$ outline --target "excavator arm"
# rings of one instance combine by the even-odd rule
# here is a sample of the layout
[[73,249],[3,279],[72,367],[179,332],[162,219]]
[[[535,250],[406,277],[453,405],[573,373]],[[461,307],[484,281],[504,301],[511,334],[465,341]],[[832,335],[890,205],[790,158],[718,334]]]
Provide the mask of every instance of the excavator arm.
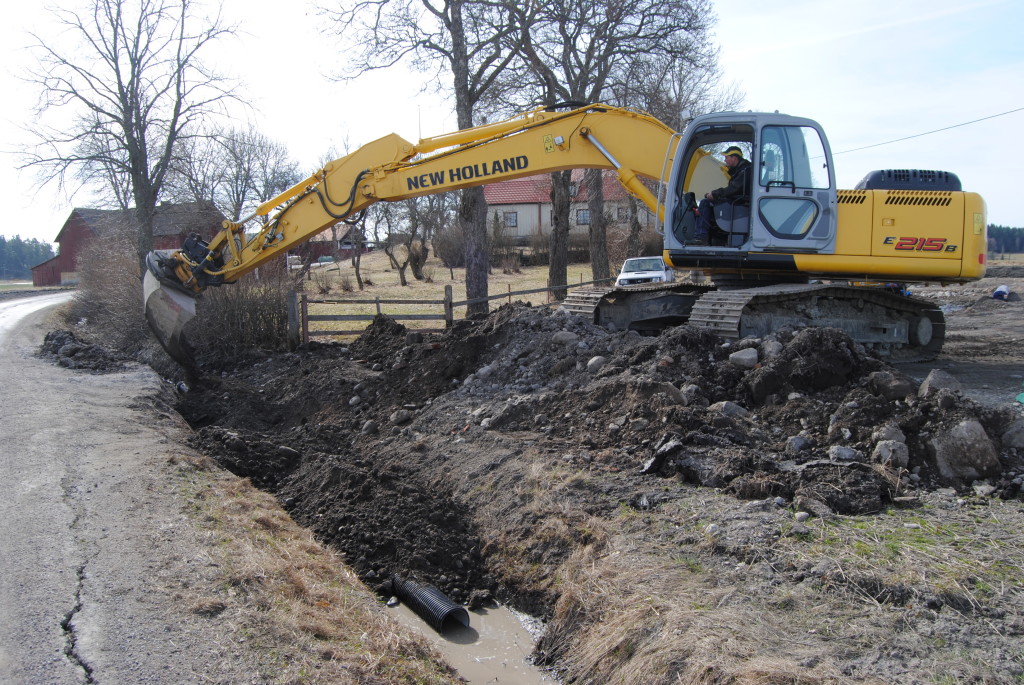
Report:
[[[421,140],[415,145],[392,133],[331,162],[306,179],[257,208],[254,214],[238,222],[225,221],[222,229],[208,244],[192,237],[178,250],[155,251],[148,256],[144,287],[146,317],[152,330],[174,359],[185,359],[180,332],[195,311],[193,298],[210,286],[236,282],[240,277],[342,220],[353,224],[367,207],[379,201],[396,201],[537,174],[577,168],[615,169],[623,186],[663,220],[663,205],[639,177],[664,181],[671,169],[678,135],[659,120],[635,111],[601,105],[591,105],[564,111],[536,109],[506,120]],[[257,232],[246,233],[245,224],[261,218]]]

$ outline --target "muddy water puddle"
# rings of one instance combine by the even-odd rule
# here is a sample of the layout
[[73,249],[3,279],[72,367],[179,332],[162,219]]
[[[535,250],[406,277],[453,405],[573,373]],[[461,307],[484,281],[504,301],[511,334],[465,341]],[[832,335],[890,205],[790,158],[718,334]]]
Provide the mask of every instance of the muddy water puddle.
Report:
[[470,627],[463,627],[452,620],[441,633],[431,627],[403,603],[388,609],[390,615],[406,625],[416,630],[432,643],[470,685],[553,685],[559,683],[557,679],[533,666],[529,661],[536,640],[516,614],[504,606],[469,611]]

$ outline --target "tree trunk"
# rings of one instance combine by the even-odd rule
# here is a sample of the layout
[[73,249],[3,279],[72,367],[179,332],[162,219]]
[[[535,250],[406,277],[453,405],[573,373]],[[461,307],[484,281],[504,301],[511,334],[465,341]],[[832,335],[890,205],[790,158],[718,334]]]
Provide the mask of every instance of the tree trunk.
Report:
[[642,256],[641,253],[642,244],[641,239],[641,233],[642,227],[639,220],[639,203],[636,197],[630,195],[628,198],[628,204],[630,215],[630,225],[626,247],[626,259]]
[[156,199],[151,193],[136,191],[134,195],[136,204],[135,215],[138,239],[137,246],[140,269],[140,278],[145,276],[146,268],[146,257],[154,248],[154,219]]
[[409,264],[413,277],[419,281],[424,281],[424,267],[429,256],[429,252],[424,243],[420,241],[414,241],[409,246]]
[[[549,274],[548,281],[549,287],[567,286],[568,246],[570,204],[569,194],[571,178],[571,170],[551,173],[551,199],[553,207],[553,216],[549,247]],[[552,292],[557,300],[564,300],[566,296],[566,288],[561,288]]]
[[351,234],[353,238],[352,242],[354,249],[352,259],[352,264],[358,288],[361,292],[364,288],[364,285],[361,274],[361,256],[363,251],[364,241],[363,224],[358,227],[353,226]]
[[[489,266],[486,223],[486,207],[481,186],[463,190],[459,211],[459,217],[465,237],[466,277],[466,291],[467,299],[482,298],[488,295],[488,274]],[[486,315],[490,308],[487,301],[467,305],[467,318],[479,315]]]
[[[467,299],[485,298],[488,294],[488,276],[489,264],[487,244],[486,206],[482,187],[464,189],[461,195],[458,216],[465,235],[466,281],[466,291]],[[450,22],[453,87],[458,128],[463,129],[472,127],[475,98],[471,88],[472,79],[470,75],[469,50],[463,19],[464,3],[460,0],[453,0],[450,4]],[[489,309],[487,301],[467,305],[467,318],[479,315],[486,315]]]
[[604,216],[603,177],[601,169],[588,169],[585,173],[585,178],[588,185],[588,207],[590,219],[590,247],[592,271],[594,280],[607,279],[611,277],[607,244],[607,223]]

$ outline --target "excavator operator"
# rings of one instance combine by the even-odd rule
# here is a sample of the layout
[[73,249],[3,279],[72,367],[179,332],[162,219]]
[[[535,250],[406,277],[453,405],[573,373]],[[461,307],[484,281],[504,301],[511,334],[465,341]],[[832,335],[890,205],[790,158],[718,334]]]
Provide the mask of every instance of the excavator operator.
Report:
[[700,203],[697,211],[698,215],[696,229],[693,244],[709,244],[712,228],[718,228],[714,216],[715,203],[724,202],[734,205],[749,202],[751,191],[751,162],[743,158],[742,150],[736,146],[731,146],[725,152],[725,162],[730,179],[728,184],[724,187],[713,190],[707,193]]

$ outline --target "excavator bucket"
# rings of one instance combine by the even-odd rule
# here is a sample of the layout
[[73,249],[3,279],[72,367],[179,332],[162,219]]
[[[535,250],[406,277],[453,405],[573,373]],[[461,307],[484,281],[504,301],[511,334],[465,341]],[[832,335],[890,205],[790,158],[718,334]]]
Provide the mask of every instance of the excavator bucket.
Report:
[[143,282],[144,308],[147,321],[155,336],[169,355],[187,369],[194,369],[194,364],[186,349],[183,334],[184,325],[195,316],[195,297],[167,283],[167,278],[163,276],[163,267],[160,263],[159,255],[152,253],[146,257],[147,267]]

